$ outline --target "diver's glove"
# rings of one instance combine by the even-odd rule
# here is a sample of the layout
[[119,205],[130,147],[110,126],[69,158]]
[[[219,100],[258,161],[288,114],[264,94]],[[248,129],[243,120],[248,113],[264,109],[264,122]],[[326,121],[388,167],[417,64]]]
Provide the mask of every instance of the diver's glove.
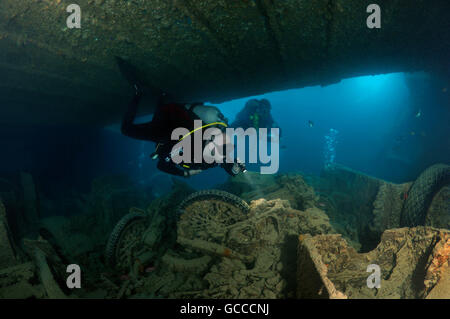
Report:
[[232,170],[237,172],[237,174],[236,175],[240,173],[246,173],[247,171],[245,164],[240,162],[236,162],[238,163],[234,163]]
[[235,176],[241,173],[245,173],[247,171],[244,163],[238,162],[236,162],[232,164],[222,164],[222,166],[228,174],[229,174],[234,177]]

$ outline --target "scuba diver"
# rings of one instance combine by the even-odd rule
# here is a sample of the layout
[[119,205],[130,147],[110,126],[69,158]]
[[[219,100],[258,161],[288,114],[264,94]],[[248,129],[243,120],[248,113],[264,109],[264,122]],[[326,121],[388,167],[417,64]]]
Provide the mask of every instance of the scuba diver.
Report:
[[[189,104],[172,102],[172,97],[160,90],[152,89],[152,95],[157,97],[155,102],[156,108],[151,122],[140,124],[133,123],[136,117],[139,103],[143,95],[142,88],[133,74],[132,67],[122,59],[117,57],[117,61],[122,74],[134,85],[135,93],[122,120],[121,132],[126,136],[137,139],[151,141],[157,143],[155,152],[151,155],[152,159],[158,159],[157,168],[162,171],[174,175],[188,177],[201,173],[203,170],[217,166],[216,162],[210,163],[202,162],[196,163],[192,160],[188,163],[181,162],[180,164],[176,164],[172,159],[174,151],[182,154],[183,150],[181,149],[174,150],[174,146],[186,136],[179,140],[171,140],[173,130],[180,128],[185,128],[189,130],[190,134],[197,130],[194,126],[194,120],[201,120],[204,125],[200,128],[211,127],[216,127],[222,131],[223,144],[226,144],[226,138],[225,129],[228,125],[226,119],[217,107],[206,105],[202,103],[193,103]],[[234,176],[246,171],[245,165],[238,160],[233,163],[221,163],[220,165],[229,175]],[[202,149],[211,141],[205,141]]]
[[246,102],[245,106],[236,116],[235,120],[231,126],[234,127],[240,127],[244,129],[244,130],[251,127],[255,128],[257,130],[260,128],[278,128],[277,124],[272,117],[271,112],[271,106],[270,102],[266,99],[256,100],[258,99],[251,99]]

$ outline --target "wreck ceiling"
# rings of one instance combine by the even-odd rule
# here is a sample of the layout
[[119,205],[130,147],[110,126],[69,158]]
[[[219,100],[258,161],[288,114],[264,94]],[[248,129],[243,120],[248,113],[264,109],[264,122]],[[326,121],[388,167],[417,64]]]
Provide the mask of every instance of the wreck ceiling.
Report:
[[[132,92],[127,82],[121,76],[115,63],[114,56],[124,57],[138,67],[145,82],[181,96],[188,100],[202,100],[217,102],[271,91],[315,85],[326,85],[351,76],[441,68],[441,63],[448,63],[450,40],[450,2],[446,0],[377,1],[381,8],[381,29],[370,29],[366,26],[367,6],[374,1],[357,0],[92,0],[0,0],[0,123],[74,123],[102,125],[118,121]],[[82,11],[80,29],[67,29],[67,5],[77,3]]]

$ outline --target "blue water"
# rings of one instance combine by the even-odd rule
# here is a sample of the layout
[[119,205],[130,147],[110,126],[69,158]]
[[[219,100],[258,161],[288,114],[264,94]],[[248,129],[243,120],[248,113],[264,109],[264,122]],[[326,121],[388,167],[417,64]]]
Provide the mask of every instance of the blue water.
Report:
[[[279,172],[298,172],[319,174],[325,163],[325,136],[333,129],[337,130],[335,149],[335,162],[377,177],[398,183],[413,180],[427,167],[437,162],[450,163],[449,117],[448,92],[430,88],[430,83],[413,87],[408,86],[403,73],[369,76],[343,80],[339,83],[324,87],[318,86],[272,93],[225,102],[218,106],[231,123],[249,98],[266,98],[272,103],[272,116],[282,129]],[[159,195],[169,190],[172,177],[159,172],[149,156],[154,150],[154,143],[138,141],[122,136],[118,130],[80,127],[64,127],[56,125],[51,127],[1,127],[4,139],[0,139],[0,145],[5,155],[1,160],[0,173],[5,174],[17,171],[29,171],[42,184],[40,189],[52,191],[66,191],[72,189],[88,191],[92,180],[101,175],[126,174],[139,183],[156,187],[155,192]],[[197,188],[208,188],[226,181],[227,175],[221,168],[215,168],[185,181]],[[250,165],[250,170],[257,170],[258,166]],[[312,128],[308,121],[315,123]]]
[[[284,132],[280,145],[286,146],[280,153],[280,172],[289,172],[296,171],[319,174],[324,165],[324,153],[325,137],[331,128],[338,130],[335,162],[377,177],[396,182],[402,182],[412,180],[426,167],[436,162],[448,163],[450,159],[449,134],[449,106],[444,106],[440,109],[427,105],[418,106],[405,82],[404,73],[396,73],[387,75],[369,76],[347,79],[336,84],[324,87],[317,86],[266,94],[250,98],[266,98],[272,103],[272,115]],[[248,99],[244,98],[227,102],[219,105],[225,116],[232,120]],[[204,182],[216,179],[218,174],[211,171],[209,175],[195,178]],[[416,113],[421,108],[421,116],[416,118]],[[310,120],[315,124],[312,128],[307,124]],[[394,151],[396,140],[402,138]]]
[[[386,134],[392,131],[400,121],[403,114],[408,111],[408,90],[404,83],[402,74],[390,74],[392,75],[371,76],[344,80],[337,84],[325,87],[319,86],[273,93],[262,95],[272,103],[274,117],[283,130],[283,144],[288,147],[282,152],[280,170],[285,171],[298,170],[312,172],[318,172],[322,167],[324,137],[331,128],[337,129],[340,133],[336,161],[357,168],[370,168],[374,166],[374,159],[385,145]],[[225,103],[220,106],[226,115],[231,117],[241,108],[247,99],[243,99]],[[310,128],[308,124],[309,119],[314,122],[314,127]]]

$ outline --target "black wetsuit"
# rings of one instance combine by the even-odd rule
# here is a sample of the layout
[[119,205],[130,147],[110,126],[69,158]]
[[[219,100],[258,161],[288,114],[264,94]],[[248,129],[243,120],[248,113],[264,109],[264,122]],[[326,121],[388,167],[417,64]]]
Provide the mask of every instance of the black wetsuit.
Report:
[[[132,124],[137,114],[137,109],[141,96],[136,94],[129,104],[128,109],[123,119],[121,130],[124,135],[137,139],[151,141],[159,143],[157,151],[159,158],[157,169],[173,175],[185,176],[185,170],[171,160],[169,155],[172,151],[173,146],[179,142],[175,140],[171,140],[171,134],[174,129],[182,127],[192,131],[194,128],[194,120],[199,119],[192,111],[187,109],[184,104],[171,103],[165,104],[160,102],[157,107],[151,122],[140,124]],[[218,165],[217,164],[197,163],[192,164],[193,159],[189,165],[189,169],[207,169]],[[231,175],[235,175],[230,171],[233,164],[224,164],[220,165]],[[192,104],[194,106],[200,103]]]

